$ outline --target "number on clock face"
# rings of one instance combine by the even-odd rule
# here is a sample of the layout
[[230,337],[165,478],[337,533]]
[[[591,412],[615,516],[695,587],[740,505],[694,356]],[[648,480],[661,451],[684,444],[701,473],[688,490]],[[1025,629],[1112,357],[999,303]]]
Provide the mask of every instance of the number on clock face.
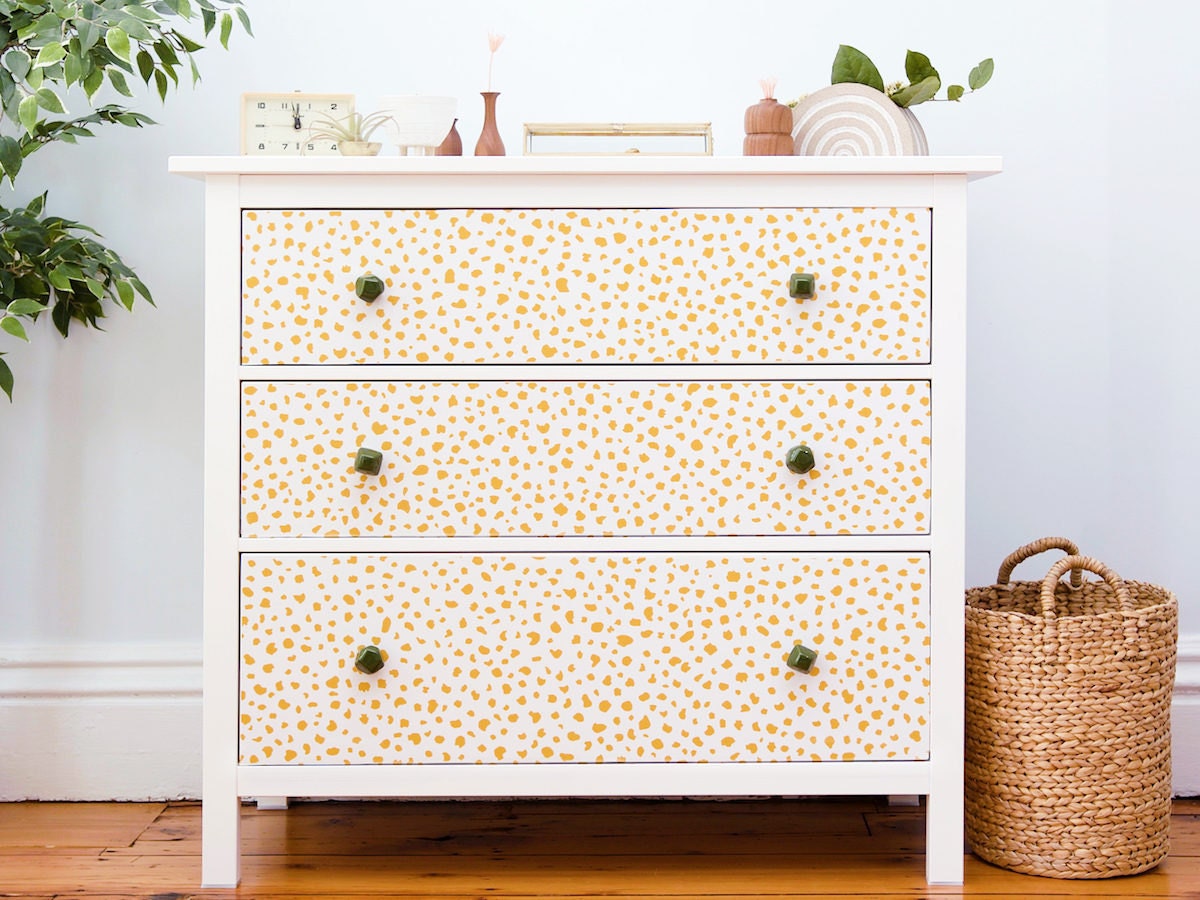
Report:
[[314,123],[323,118],[341,119],[354,111],[354,96],[346,94],[315,94],[295,92],[291,93],[245,93],[242,98],[241,153],[249,155],[336,155],[338,151],[335,141],[325,138],[315,138],[311,133]]

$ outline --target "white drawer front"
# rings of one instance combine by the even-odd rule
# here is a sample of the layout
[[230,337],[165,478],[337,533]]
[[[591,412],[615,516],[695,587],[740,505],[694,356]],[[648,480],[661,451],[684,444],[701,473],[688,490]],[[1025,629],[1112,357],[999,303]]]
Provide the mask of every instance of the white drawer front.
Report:
[[[414,536],[926,533],[929,529],[930,392],[928,382],[883,381],[798,383],[781,382],[607,383],[252,382],[242,385],[242,532],[244,536]],[[817,465],[807,474],[793,474],[784,463],[789,448],[803,443],[812,449]],[[357,450],[364,447],[384,453],[380,474],[362,475],[353,468]]]
[[[853,209],[246,210],[242,215],[243,364],[408,363],[927,362],[930,337],[930,213],[928,209]],[[386,294],[368,305],[354,295],[355,280],[368,272],[386,280]],[[817,275],[815,297],[796,301],[788,293],[788,276],[798,269]]]
[[[900,553],[719,555],[692,553],[620,556],[422,553],[381,555],[246,555],[242,556],[241,764],[367,764],[682,761],[878,760],[928,758],[929,557]],[[788,669],[785,661],[796,642],[818,651],[818,661],[807,674]],[[374,675],[355,671],[355,654],[367,644],[380,647],[386,662]]]

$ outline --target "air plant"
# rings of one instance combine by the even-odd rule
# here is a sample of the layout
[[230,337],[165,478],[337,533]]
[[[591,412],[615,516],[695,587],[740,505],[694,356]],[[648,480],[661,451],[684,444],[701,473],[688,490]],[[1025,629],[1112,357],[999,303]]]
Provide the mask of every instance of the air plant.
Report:
[[392,117],[383,110],[367,114],[352,112],[342,118],[336,119],[326,115],[315,120],[310,127],[310,136],[341,142],[368,142],[373,134],[383,126],[392,121]]

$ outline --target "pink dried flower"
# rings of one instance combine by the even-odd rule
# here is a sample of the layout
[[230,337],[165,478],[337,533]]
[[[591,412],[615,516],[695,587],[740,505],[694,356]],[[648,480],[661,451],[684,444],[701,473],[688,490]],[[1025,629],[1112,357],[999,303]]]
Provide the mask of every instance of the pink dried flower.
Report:
[[492,85],[492,77],[493,63],[495,54],[505,39],[505,35],[489,31],[488,34],[489,58],[487,88],[491,93]]
[[777,83],[777,79],[774,75],[760,79],[759,83],[762,90],[764,99],[773,99]]

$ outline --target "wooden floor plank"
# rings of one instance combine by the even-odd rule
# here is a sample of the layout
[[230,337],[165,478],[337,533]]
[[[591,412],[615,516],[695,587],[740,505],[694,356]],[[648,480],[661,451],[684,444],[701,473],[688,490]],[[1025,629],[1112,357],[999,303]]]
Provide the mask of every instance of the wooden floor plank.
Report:
[[[436,803],[310,803],[279,812],[244,809],[243,885],[236,891],[199,890],[199,805],[160,803],[158,815],[128,847],[118,841],[146,811],[121,810],[127,804],[95,804],[97,817],[106,812],[115,830],[90,832],[107,851],[9,847],[0,858],[0,897],[39,900],[69,895],[80,900],[130,900],[151,897],[198,900],[232,900],[248,896],[264,900],[358,900],[388,896],[407,900],[461,898],[539,900],[608,896],[658,900],[715,897],[725,900],[804,896],[891,899],[922,897],[1200,899],[1200,815],[1174,816],[1172,857],[1155,871],[1131,878],[1090,881],[1067,881],[1018,875],[967,856],[965,887],[924,885],[924,809],[892,809],[870,798],[805,805],[790,801],[648,803],[603,801]],[[51,821],[55,813],[69,832],[76,809],[51,809],[48,803],[43,834],[57,835]]]
[[129,845],[166,810],[166,803],[76,803],[21,802],[17,803],[0,803],[0,848],[99,848]]
[[[242,895],[258,897],[285,895],[436,896],[441,897],[529,895],[547,897],[595,896],[638,897],[677,894],[698,897],[750,894],[756,896],[911,896],[917,891],[926,896],[1128,897],[1134,879],[1076,882],[1016,875],[969,858],[966,887],[924,887],[923,859],[919,856],[866,856],[859,854],[826,854],[801,857],[695,857],[629,856],[611,859],[588,857],[529,857],[489,860],[473,857],[445,858],[436,862],[416,857],[374,858],[369,866],[347,856],[255,857],[243,861]],[[83,894],[87,892],[118,893],[140,890],[146,893],[193,892],[200,873],[197,858],[145,857],[120,860],[120,865],[88,857],[76,858],[49,874],[33,857],[7,871],[8,890]],[[1170,859],[1158,870],[1137,877],[1134,896],[1193,897],[1200,895],[1200,874]]]
[[[358,856],[385,855],[562,855],[581,854],[614,855],[644,852],[671,854],[795,853],[797,842],[837,851],[844,837],[869,835],[861,807],[827,804],[811,809],[776,805],[773,809],[724,803],[656,805],[650,813],[640,804],[600,803],[581,804],[566,813],[560,806],[436,803],[347,803],[303,804],[287,811],[244,811],[241,850],[246,856],[343,852]],[[143,834],[136,847],[117,852],[123,854],[199,852],[199,818],[191,811],[168,810]],[[879,841],[880,853],[891,849]]]
[[[810,836],[755,834],[692,837],[671,835],[606,835],[580,836],[575,834],[530,836],[515,841],[510,837],[499,840],[490,835],[465,833],[444,839],[416,840],[391,844],[386,840],[355,842],[340,840],[330,841],[323,848],[316,838],[299,842],[260,842],[243,846],[242,858],[285,855],[299,858],[334,847],[338,851],[367,862],[377,856],[514,858],[528,856],[579,856],[610,857],[634,854],[668,856],[709,856],[776,855],[795,857],[798,839],[804,841],[806,853],[839,853],[845,851],[845,836],[827,835]],[[156,844],[102,851],[105,857],[199,855],[200,843],[195,841],[185,844],[160,842]],[[863,845],[862,854],[892,854],[913,852],[910,841],[899,839],[872,841]]]

